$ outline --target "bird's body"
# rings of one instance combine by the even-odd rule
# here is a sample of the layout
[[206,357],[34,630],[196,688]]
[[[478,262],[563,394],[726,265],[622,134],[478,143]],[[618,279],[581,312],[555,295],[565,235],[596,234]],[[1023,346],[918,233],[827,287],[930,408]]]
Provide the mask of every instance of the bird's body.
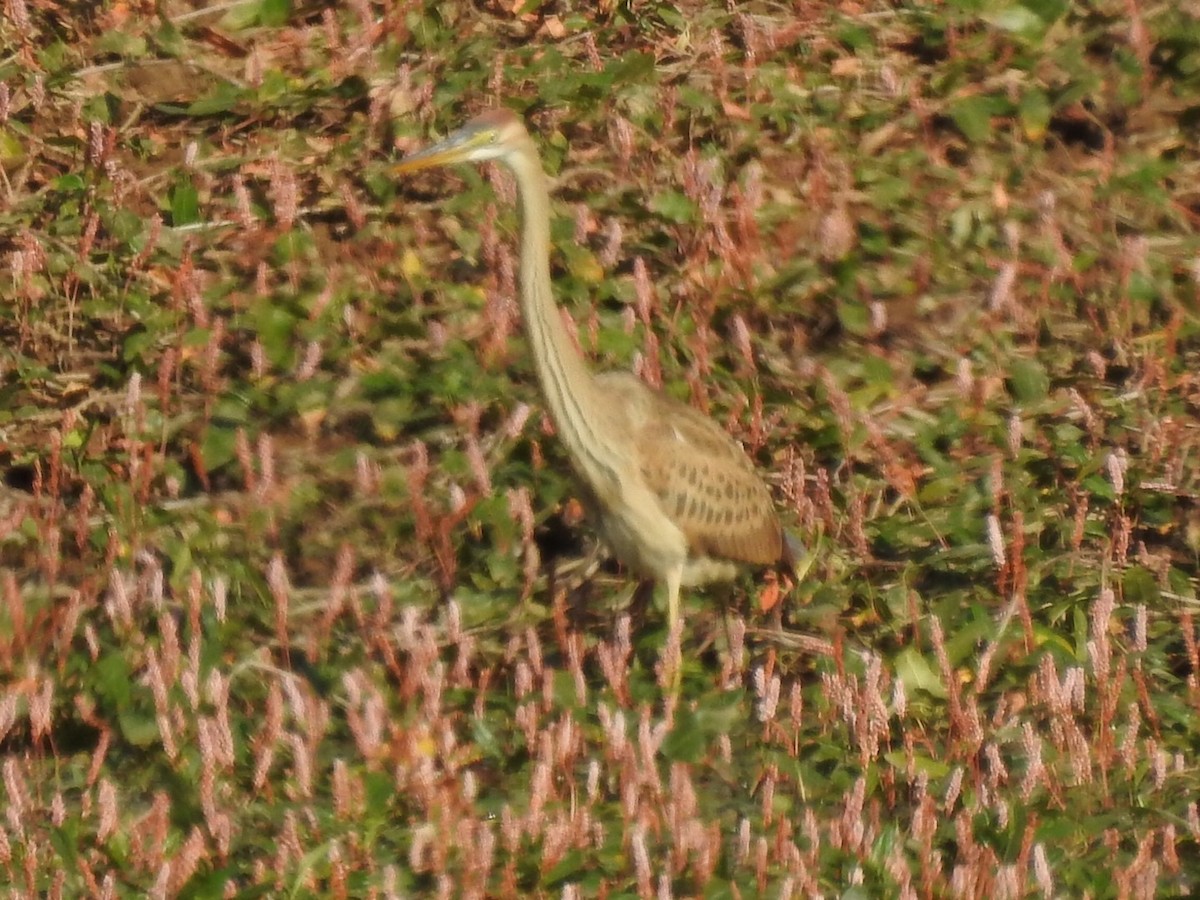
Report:
[[549,269],[549,198],[537,149],[519,119],[507,110],[495,110],[476,118],[441,142],[397,164],[398,173],[460,161],[498,160],[512,170],[518,186],[522,224],[520,287],[523,321],[545,402],[604,538],[615,556],[633,571],[667,585],[671,631],[679,620],[679,588],[734,577],[738,563],[765,565],[791,562],[790,551],[768,490],[741,447],[726,432],[694,408],[650,388],[628,372],[592,374],[572,342],[552,296]]
[[[740,446],[711,420],[693,408],[651,389],[630,373],[612,371],[596,378],[615,413],[613,426],[629,436],[631,474],[622,485],[626,493],[614,503],[598,503],[601,529],[618,558],[643,574],[667,581],[670,567],[682,565],[680,584],[687,586],[734,577],[736,562],[770,564],[779,561],[784,551],[781,528],[768,491]],[[643,511],[647,514],[629,516],[630,511]],[[631,496],[637,490],[646,496]]]

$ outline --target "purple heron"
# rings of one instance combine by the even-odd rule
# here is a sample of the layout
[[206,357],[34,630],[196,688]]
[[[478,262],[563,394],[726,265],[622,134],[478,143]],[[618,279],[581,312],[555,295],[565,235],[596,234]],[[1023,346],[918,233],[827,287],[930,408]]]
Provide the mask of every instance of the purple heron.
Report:
[[740,445],[717,424],[692,407],[654,390],[627,372],[592,373],[573,343],[553,297],[550,274],[550,206],[546,179],[536,146],[518,116],[499,108],[476,117],[441,141],[396,163],[393,172],[400,174],[440,165],[494,160],[504,165],[515,175],[521,212],[520,300],[523,322],[544,401],[583,490],[585,501],[611,551],[627,568],[667,586],[669,634],[677,639],[680,619],[680,588],[733,577],[739,564],[794,566],[796,548],[782,527],[769,490]]

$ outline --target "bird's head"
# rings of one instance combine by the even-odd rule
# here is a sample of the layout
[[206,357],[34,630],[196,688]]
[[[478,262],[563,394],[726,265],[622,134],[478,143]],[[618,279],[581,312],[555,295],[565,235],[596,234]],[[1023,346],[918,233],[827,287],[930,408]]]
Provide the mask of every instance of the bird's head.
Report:
[[523,148],[529,137],[520,119],[510,111],[502,108],[490,111],[471,120],[441,141],[402,160],[393,167],[394,174],[408,173],[431,167],[464,162],[479,162],[504,158]]

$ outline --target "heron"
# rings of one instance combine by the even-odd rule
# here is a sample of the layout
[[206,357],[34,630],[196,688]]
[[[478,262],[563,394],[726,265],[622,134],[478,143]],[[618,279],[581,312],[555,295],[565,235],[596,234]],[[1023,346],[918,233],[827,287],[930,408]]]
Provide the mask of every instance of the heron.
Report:
[[799,546],[782,527],[770,490],[739,443],[697,409],[649,387],[629,371],[594,373],[577,350],[553,296],[550,269],[550,203],[546,177],[535,143],[517,115],[501,107],[478,116],[436,143],[393,164],[396,175],[463,162],[496,161],[509,169],[516,181],[521,225],[519,283],[521,318],[545,405],[574,471],[584,503],[609,550],[628,570],[666,586],[669,640],[680,640],[680,589],[733,578],[741,565],[794,568]]

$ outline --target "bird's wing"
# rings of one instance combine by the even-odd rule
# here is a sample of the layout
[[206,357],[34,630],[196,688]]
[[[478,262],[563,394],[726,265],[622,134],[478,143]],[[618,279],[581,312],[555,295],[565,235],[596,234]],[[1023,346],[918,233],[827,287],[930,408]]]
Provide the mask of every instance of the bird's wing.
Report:
[[721,427],[691,407],[656,394],[654,402],[636,431],[636,447],[641,475],[667,515],[683,532],[693,553],[742,562],[767,565],[780,561],[785,552],[782,529],[769,491],[742,448]]

